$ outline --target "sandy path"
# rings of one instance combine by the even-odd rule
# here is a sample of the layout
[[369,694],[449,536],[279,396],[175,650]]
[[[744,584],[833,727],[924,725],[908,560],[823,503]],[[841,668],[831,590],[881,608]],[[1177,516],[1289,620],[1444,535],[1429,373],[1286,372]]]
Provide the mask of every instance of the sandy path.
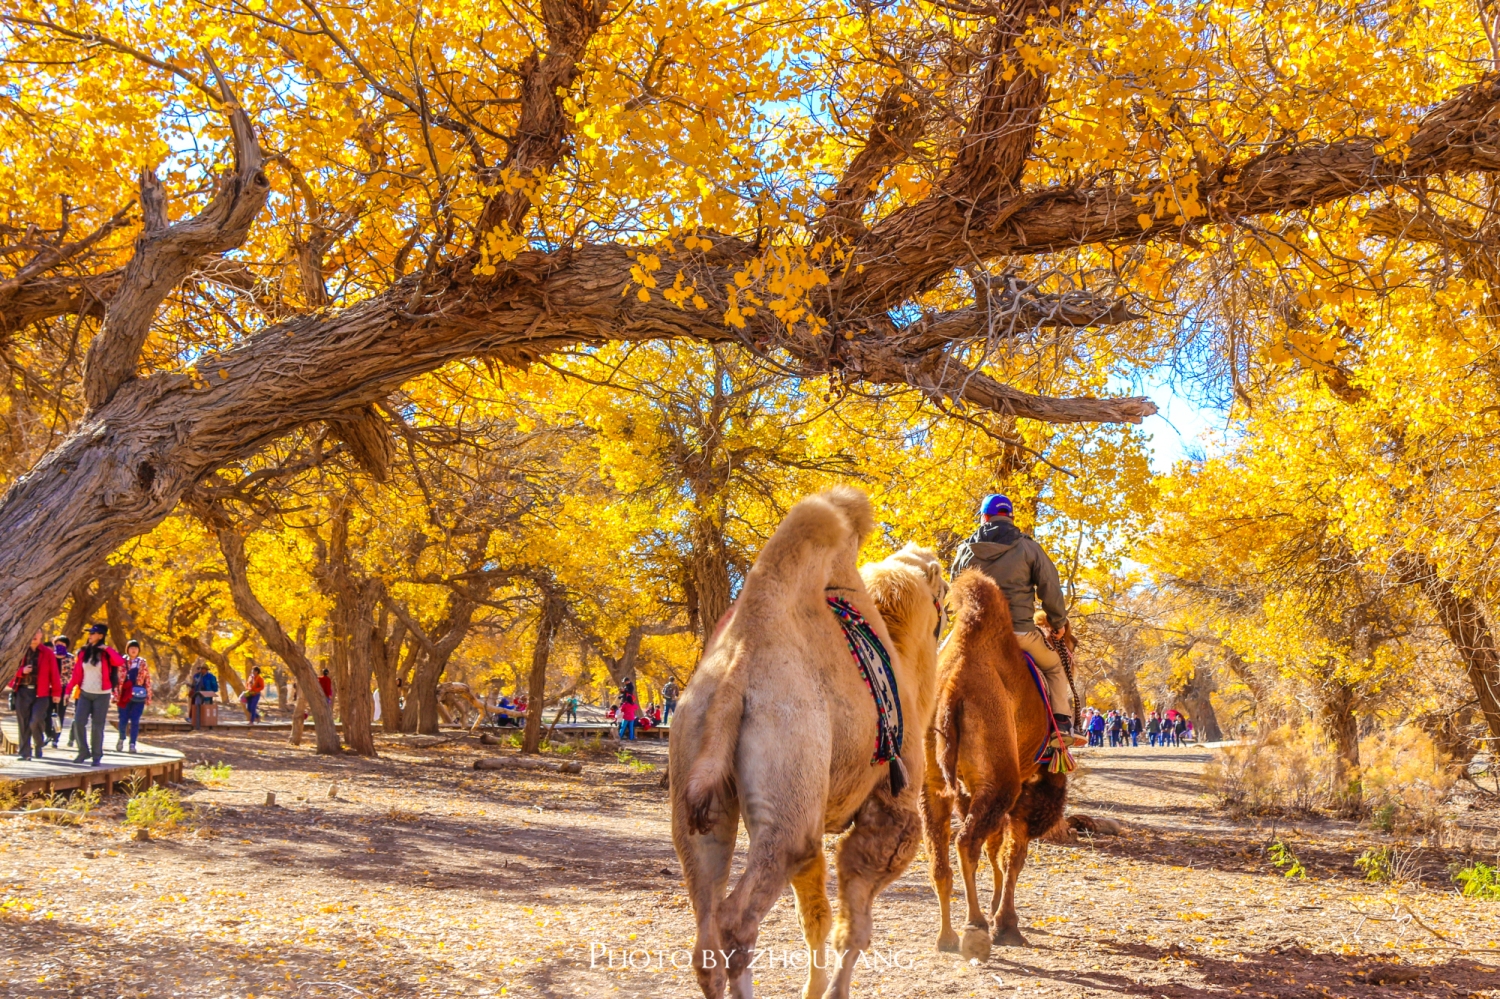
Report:
[[[0,996],[694,996],[691,973],[671,967],[692,941],[692,914],[680,889],[658,771],[593,760],[582,777],[474,772],[474,746],[384,746],[384,760],[322,759],[268,740],[192,735],[171,740],[192,759],[225,760],[236,768],[226,787],[184,787],[196,817],[185,831],[144,843],[127,841],[114,803],[77,830],[14,822],[0,845]],[[856,973],[856,994],[887,996],[1161,996],[1177,999],[1223,996],[1499,996],[1500,954],[1444,948],[1500,948],[1500,903],[1463,900],[1446,888],[1446,855],[1429,850],[1426,882],[1396,889],[1359,883],[1351,861],[1374,837],[1334,822],[1260,828],[1228,822],[1199,796],[1197,776],[1207,755],[1197,750],[1092,751],[1076,805],[1129,822],[1126,836],[1073,847],[1038,846],[1017,895],[1029,949],[1001,950],[982,968],[931,952],[937,914],[922,859],[876,903],[876,956]],[[763,929],[760,992],[772,996],[800,995],[800,941],[789,893],[774,908]],[[1268,864],[1263,849],[1273,836],[1290,843],[1311,872],[1307,880],[1289,881]],[[664,764],[664,748],[641,743],[643,764]],[[268,788],[277,792],[280,808],[257,805]],[[619,967],[631,950],[637,967]]]

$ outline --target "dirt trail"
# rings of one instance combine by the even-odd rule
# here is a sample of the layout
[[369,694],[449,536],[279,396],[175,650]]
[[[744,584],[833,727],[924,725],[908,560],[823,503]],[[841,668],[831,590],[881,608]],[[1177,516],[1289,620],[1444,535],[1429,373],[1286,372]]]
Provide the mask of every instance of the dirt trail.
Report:
[[[383,760],[324,759],[269,739],[198,735],[170,740],[192,760],[226,761],[235,768],[225,787],[185,786],[195,817],[184,831],[143,843],[127,840],[115,802],[74,830],[16,821],[0,841],[0,996],[425,996],[480,995],[691,997],[697,994],[689,971],[673,969],[692,942],[692,914],[680,889],[659,775],[666,749],[641,742],[636,765],[592,759],[582,776],[472,771],[476,746],[383,744]],[[937,913],[922,859],[876,903],[876,956],[856,973],[856,994],[885,996],[1168,997],[1500,997],[1500,903],[1460,899],[1450,891],[1444,851],[1410,849],[1413,882],[1398,888],[1359,882],[1352,860],[1377,837],[1342,823],[1242,824],[1214,812],[1199,790],[1202,750],[1089,750],[1074,807],[1128,822],[1126,835],[1073,846],[1038,846],[1017,895],[1028,949],[1000,950],[981,968],[932,952]],[[766,996],[800,996],[800,938],[789,893],[764,924],[759,991]],[[1279,837],[1309,870],[1305,880],[1288,880],[1267,861],[1265,847]],[[1494,813],[1475,813],[1473,823],[1496,825]],[[279,807],[257,804],[275,789]],[[632,950],[636,967],[618,966]]]

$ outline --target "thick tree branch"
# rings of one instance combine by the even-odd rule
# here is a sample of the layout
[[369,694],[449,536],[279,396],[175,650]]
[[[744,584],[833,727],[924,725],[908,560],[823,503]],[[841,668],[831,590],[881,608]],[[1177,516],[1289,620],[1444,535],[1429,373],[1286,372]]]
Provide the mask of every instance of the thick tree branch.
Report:
[[887,216],[860,245],[856,261],[864,269],[851,268],[835,289],[841,300],[872,313],[890,309],[933,287],[956,267],[979,260],[1062,251],[1093,243],[1160,238],[1206,224],[1232,222],[1252,216],[1305,210],[1399,184],[1451,173],[1500,170],[1500,76],[1491,76],[1469,87],[1428,114],[1408,142],[1404,157],[1384,156],[1373,137],[1358,137],[1331,143],[1271,149],[1243,163],[1218,169],[1200,181],[1199,198],[1208,214],[1178,223],[1171,217],[1155,219],[1143,230],[1138,218],[1162,188],[1159,183],[1136,188],[1104,185],[1025,192],[983,212],[943,190]]
[[878,191],[881,183],[892,170],[910,156],[913,143],[922,135],[925,125],[919,100],[906,86],[892,86],[885,91],[877,107],[865,145],[855,156],[834,188],[825,196],[826,206],[816,233],[817,239],[853,240],[864,232],[860,217]]
[[541,0],[541,10],[549,47],[545,55],[532,54],[521,66],[521,105],[519,121],[504,159],[490,179],[500,189],[488,199],[478,224],[479,240],[506,224],[517,233],[532,204],[528,188],[557,165],[565,154],[571,121],[564,108],[564,100],[581,70],[583,52],[600,26],[605,0]]
[[145,218],[143,231],[137,239],[134,256],[126,266],[118,290],[109,301],[102,330],[91,342],[84,367],[84,391],[89,410],[97,409],[109,401],[122,384],[134,377],[136,365],[158,307],[206,254],[225,252],[243,243],[271,188],[262,167],[264,159],[247,113],[236,103],[227,83],[221,78],[219,82],[223,105],[229,117],[233,139],[235,170],[220,180],[215,195],[197,216],[168,225],[161,185],[153,170],[144,168],[141,175],[141,202]]

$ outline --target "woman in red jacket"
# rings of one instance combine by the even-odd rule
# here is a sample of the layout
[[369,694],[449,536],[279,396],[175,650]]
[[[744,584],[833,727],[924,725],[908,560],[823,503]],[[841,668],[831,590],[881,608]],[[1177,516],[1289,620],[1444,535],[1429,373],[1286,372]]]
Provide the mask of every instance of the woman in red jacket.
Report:
[[115,752],[122,752],[128,729],[130,754],[136,753],[140,719],[151,695],[150,676],[146,662],[140,655],[140,643],[132,639],[127,645],[118,686],[115,690],[113,699],[117,709],[118,736]]
[[14,692],[20,744],[20,759],[29,760],[34,757],[41,760],[43,753],[45,720],[52,707],[53,698],[64,696],[56,658],[51,646],[43,641],[43,632],[37,630],[9,685]]

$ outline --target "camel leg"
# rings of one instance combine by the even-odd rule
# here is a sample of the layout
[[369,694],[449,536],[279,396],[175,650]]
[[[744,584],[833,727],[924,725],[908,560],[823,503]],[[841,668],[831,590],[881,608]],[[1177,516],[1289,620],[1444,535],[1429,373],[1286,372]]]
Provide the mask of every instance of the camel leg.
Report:
[[1000,909],[1004,883],[1004,870],[1001,862],[1003,838],[1006,827],[1002,826],[993,833],[986,841],[985,848],[991,863],[993,878],[993,889],[989,917],[991,924],[995,922],[997,914]]
[[700,987],[707,999],[719,999],[723,994],[726,981],[720,941],[718,911],[725,894],[739,823],[738,802],[732,799],[724,802],[723,812],[709,833],[704,835],[684,834],[674,836],[688,893],[698,923],[693,964]]
[[[1028,946],[1028,942],[1019,929],[1014,899],[1016,885],[1025,863],[1029,847],[1029,837],[1026,822],[1011,817],[1007,823],[1000,859],[1005,871],[1003,890],[999,918],[994,927],[993,943],[1003,946]],[[997,890],[997,896],[1002,894]]]
[[827,958],[825,946],[832,923],[832,915],[826,892],[826,861],[821,851],[792,880],[798,918],[803,931],[809,959],[808,979],[803,994],[805,999],[819,999],[827,985]]
[[721,953],[719,959],[728,977],[730,995],[735,999],[749,999],[753,996],[752,969],[760,923],[787,885],[789,872],[803,869],[813,854],[821,852],[819,839],[804,840],[796,850],[789,850],[771,830],[752,830],[750,847],[744,872],[733,890],[719,908],[718,928]]
[[929,861],[930,878],[939,903],[941,926],[936,948],[940,952],[958,953],[960,939],[951,924],[951,899],[953,884],[953,873],[950,854],[953,801],[939,789],[924,783],[920,802],[924,833],[924,842]]
[[990,949],[989,924],[982,910],[977,885],[977,870],[982,858],[983,845],[994,830],[986,827],[991,816],[1004,813],[1006,809],[999,806],[1010,804],[1001,801],[997,793],[988,789],[980,789],[973,796],[970,809],[958,836],[956,844],[966,896],[967,915],[960,946],[960,954],[967,959],[988,960]]
[[848,999],[853,970],[860,954],[870,947],[873,919],[872,910],[874,898],[906,869],[916,854],[921,838],[921,821],[915,802],[916,795],[909,791],[899,799],[893,799],[883,791],[876,791],[861,807],[850,830],[839,840],[835,853],[839,887],[839,912],[833,936],[837,972],[825,995],[830,999]]

